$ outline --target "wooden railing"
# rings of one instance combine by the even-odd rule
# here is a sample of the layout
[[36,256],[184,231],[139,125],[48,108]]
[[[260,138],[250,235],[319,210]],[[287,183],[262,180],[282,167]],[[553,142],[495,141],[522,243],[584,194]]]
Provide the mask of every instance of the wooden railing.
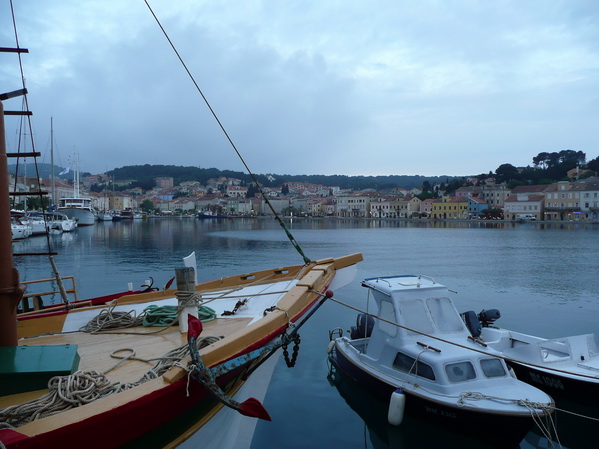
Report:
[[[55,278],[51,278],[47,279],[44,279],[20,282],[27,287],[26,293],[23,296],[20,305],[19,313],[41,310],[45,308],[43,298],[51,295],[60,294],[60,289],[50,290],[44,285],[58,282]],[[66,277],[61,277],[65,291],[70,302],[72,300],[78,300],[76,284],[74,276],[64,276]],[[40,284],[48,291],[44,291],[27,293],[29,286],[37,285]],[[65,281],[70,281],[70,289],[65,283]],[[61,304],[57,304],[53,306],[60,305]]]

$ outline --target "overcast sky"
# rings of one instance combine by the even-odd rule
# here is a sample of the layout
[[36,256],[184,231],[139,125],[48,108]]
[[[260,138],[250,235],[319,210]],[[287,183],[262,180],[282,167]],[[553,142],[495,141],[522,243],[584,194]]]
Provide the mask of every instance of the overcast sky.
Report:
[[[375,175],[401,174],[464,175],[488,173],[504,163],[526,167],[538,153],[568,149],[585,151],[588,161],[599,156],[599,2],[595,0],[466,1],[343,0],[252,0],[246,1],[148,0],[249,167],[255,173]],[[185,165],[243,171],[242,165],[160,31],[143,0],[15,0],[20,45],[30,50],[23,58],[37,149],[49,163],[50,117],[54,119],[56,158],[65,167],[77,152],[82,170],[97,173],[127,165],[150,164]],[[0,92],[19,89],[18,59],[14,54],[0,54]],[[0,46],[15,46],[7,0],[0,7]],[[16,151],[16,127],[9,120],[7,132],[9,151]],[[20,109],[20,99],[6,100],[5,109]]]

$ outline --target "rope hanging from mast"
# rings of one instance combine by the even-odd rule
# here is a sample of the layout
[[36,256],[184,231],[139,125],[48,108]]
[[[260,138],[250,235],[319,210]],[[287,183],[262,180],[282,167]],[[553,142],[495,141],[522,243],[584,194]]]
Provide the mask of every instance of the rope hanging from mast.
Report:
[[221,122],[187,66],[164,28],[149,4],[148,0],[144,0],[145,3],[180,62],[200,95],[231,146],[239,158],[261,194],[266,203],[281,227],[282,227],[288,238],[296,250],[302,257],[305,264],[312,262],[304,253],[300,246],[294,238],[264,193],[259,183],[242,156]]

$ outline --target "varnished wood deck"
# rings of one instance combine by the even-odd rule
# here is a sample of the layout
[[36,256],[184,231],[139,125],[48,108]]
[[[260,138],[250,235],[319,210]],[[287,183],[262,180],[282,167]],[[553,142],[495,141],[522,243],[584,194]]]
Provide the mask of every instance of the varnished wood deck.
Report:
[[[181,334],[178,326],[173,326],[159,332],[163,328],[155,327],[140,327],[96,334],[80,332],[50,335],[24,339],[20,341],[20,345],[77,345],[77,350],[80,357],[79,370],[105,372],[116,365],[121,360],[110,356],[110,354],[121,349],[132,349],[135,353],[134,357],[146,360],[157,357],[187,343],[187,334]],[[106,374],[111,382],[133,383],[139,381],[143,375],[153,367],[156,362],[146,362],[135,360],[128,360]],[[251,320],[247,318],[217,318],[217,319],[203,323],[204,329],[200,337],[214,336],[226,337],[246,327]],[[44,395],[48,390],[41,390],[34,393],[29,392],[0,398],[0,408]],[[131,351],[123,351],[116,354],[121,357],[131,356]]]

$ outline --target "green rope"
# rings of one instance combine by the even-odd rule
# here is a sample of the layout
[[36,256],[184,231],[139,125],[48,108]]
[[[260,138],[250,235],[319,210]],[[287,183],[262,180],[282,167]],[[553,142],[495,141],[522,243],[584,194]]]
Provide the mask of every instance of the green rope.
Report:
[[[165,327],[178,321],[178,306],[161,306],[151,305],[144,309],[145,315],[143,323],[143,326],[150,327],[154,326],[157,327]],[[208,306],[198,306],[198,318],[203,322],[214,320],[216,317],[216,312]]]

